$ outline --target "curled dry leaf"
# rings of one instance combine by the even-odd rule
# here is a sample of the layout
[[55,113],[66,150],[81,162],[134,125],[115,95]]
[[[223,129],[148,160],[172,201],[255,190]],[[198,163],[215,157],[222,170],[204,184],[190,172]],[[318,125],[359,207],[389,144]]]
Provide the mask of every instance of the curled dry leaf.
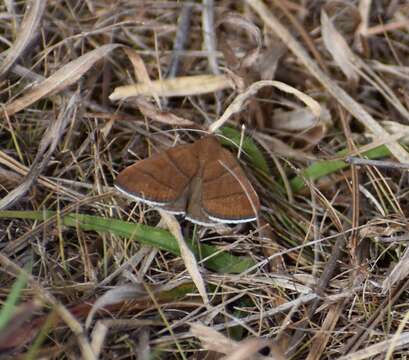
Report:
[[359,81],[359,75],[356,70],[356,66],[354,63],[354,59],[355,57],[345,40],[337,30],[329,18],[325,11],[322,11],[321,16],[322,35],[325,46],[330,53],[332,57],[336,63],[340,68],[347,78],[355,83]]
[[247,88],[243,93],[239,94],[227,108],[221,117],[210,126],[209,131],[213,133],[218,129],[233,115],[243,110],[245,101],[258,92],[262,88],[268,86],[272,86],[280,90],[294,95],[308,106],[313,114],[317,117],[319,117],[321,113],[321,107],[319,103],[315,100],[306,94],[282,82],[271,80],[263,80],[254,83]]
[[299,108],[292,110],[288,111],[284,111],[280,109],[274,111],[274,116],[272,121],[272,125],[274,129],[289,131],[303,131],[308,130],[318,125],[325,125],[327,126],[331,124],[331,119],[329,111],[322,104],[322,112],[321,117],[317,118],[308,108]]
[[285,111],[281,109],[277,109],[274,113],[272,123],[272,127],[277,130],[285,131],[291,134],[295,137],[304,140],[307,144],[307,146],[314,146],[320,142],[327,133],[329,128],[331,128],[332,124],[330,112],[328,110],[325,106],[321,105],[321,116],[317,118],[308,108],[299,108],[289,111]]
[[98,61],[121,44],[108,44],[87,53],[65,65],[49,77],[29,90],[26,94],[6,105],[5,110],[8,115],[11,115],[21,110],[35,102],[51,94],[60,91],[74,83]]
[[188,96],[197,95],[214,92],[229,88],[234,88],[234,84],[230,77],[225,75],[200,75],[196,76],[189,76],[167,79],[151,81],[151,84],[141,83],[118,87],[114,91],[109,97],[111,101],[124,99],[129,97],[142,96],[147,96],[152,97],[156,95],[165,97],[180,96]]
[[33,39],[35,35],[39,33],[38,27],[42,18],[47,1],[45,0],[32,0],[27,3],[26,12],[20,28],[17,32],[17,36],[14,43],[8,51],[6,56],[0,65],[0,77],[4,75],[18,59]]

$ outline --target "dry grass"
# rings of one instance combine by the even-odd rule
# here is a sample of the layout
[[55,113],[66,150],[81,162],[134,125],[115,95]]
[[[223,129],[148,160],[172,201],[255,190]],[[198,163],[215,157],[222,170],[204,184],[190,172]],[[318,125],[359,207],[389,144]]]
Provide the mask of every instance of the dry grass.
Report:
[[[409,6],[403,1],[332,1],[230,0],[186,2],[179,1],[39,0],[16,2],[12,0],[0,4],[0,95],[2,104],[0,122],[0,358],[43,359],[222,359],[403,359],[409,347],[408,316],[408,169],[393,162],[409,163],[408,144]],[[179,223],[144,204],[128,201],[111,187],[118,172],[127,165],[178,143],[191,142],[207,131],[218,131],[226,137],[222,145],[240,144],[245,154],[241,162],[261,198],[262,206],[259,222],[231,227],[203,228],[179,218]],[[344,160],[350,156],[388,160],[353,166]],[[244,140],[241,125],[246,125]]]

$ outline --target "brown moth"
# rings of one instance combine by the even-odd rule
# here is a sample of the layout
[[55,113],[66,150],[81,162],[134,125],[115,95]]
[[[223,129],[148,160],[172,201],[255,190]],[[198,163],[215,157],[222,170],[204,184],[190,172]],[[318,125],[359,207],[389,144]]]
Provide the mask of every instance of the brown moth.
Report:
[[219,223],[241,223],[256,220],[260,205],[258,196],[233,154],[221,146],[214,135],[210,135],[190,144],[176,146],[145,159],[137,162],[121,171],[116,180],[115,187],[121,192],[137,201],[161,208],[170,213],[184,215],[186,219],[198,224],[206,226],[213,226]]

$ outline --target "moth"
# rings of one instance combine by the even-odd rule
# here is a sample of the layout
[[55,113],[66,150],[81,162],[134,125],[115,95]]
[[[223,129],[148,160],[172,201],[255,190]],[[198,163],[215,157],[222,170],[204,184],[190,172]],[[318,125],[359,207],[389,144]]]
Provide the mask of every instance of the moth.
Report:
[[256,220],[260,205],[258,196],[236,158],[227,150],[222,147],[214,135],[210,135],[202,138],[193,143],[175,146],[136,163],[122,170],[117,177],[115,186],[118,190],[134,200],[143,202],[149,205],[163,209],[173,214],[182,215],[193,223],[206,226],[213,226],[219,223],[231,224],[242,223]]

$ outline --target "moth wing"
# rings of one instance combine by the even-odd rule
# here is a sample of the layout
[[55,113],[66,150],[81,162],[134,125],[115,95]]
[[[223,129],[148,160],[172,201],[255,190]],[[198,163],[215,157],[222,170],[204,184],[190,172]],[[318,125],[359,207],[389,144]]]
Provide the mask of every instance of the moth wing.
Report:
[[186,207],[186,190],[192,177],[196,174],[198,167],[198,163],[195,148],[190,144],[174,147],[137,162],[121,171],[117,177],[115,185],[117,189],[136,200],[144,202],[151,205],[161,206],[170,211],[177,213],[184,212]]
[[212,221],[216,221],[224,223],[240,223],[255,220],[260,206],[259,198],[253,187],[235,157],[227,149],[220,149],[220,155],[215,159],[213,159],[204,165],[202,185],[202,203],[203,209]]

